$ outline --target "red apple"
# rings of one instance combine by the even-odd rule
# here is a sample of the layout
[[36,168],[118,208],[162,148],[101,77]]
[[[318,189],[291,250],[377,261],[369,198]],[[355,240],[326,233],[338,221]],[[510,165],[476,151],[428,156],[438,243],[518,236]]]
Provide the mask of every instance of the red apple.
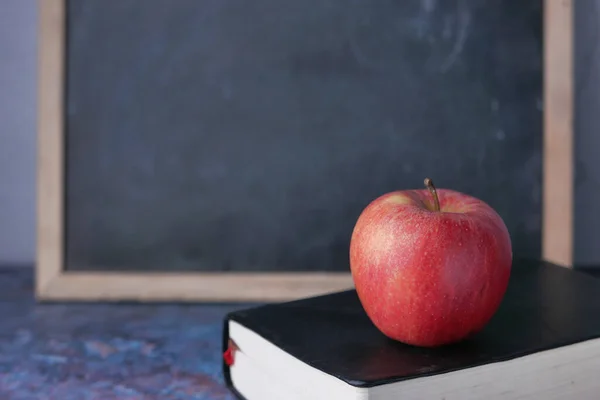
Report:
[[371,202],[360,215],[353,231],[350,246],[350,263],[352,275],[359,298],[368,316],[377,328],[388,337],[407,344],[426,347],[435,347],[460,341],[481,330],[497,311],[506,291],[512,266],[512,249],[510,236],[505,224],[496,211],[483,201],[463,193],[447,189],[436,190],[430,179],[425,179],[426,189],[397,191],[385,194]]

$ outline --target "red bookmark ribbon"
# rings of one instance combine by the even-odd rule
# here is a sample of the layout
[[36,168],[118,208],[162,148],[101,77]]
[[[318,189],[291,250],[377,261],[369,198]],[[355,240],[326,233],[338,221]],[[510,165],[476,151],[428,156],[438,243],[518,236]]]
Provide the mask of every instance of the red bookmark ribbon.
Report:
[[229,339],[228,343],[228,347],[223,354],[223,358],[225,363],[229,367],[233,365],[235,360],[235,352],[239,350],[239,348],[235,343],[233,340]]

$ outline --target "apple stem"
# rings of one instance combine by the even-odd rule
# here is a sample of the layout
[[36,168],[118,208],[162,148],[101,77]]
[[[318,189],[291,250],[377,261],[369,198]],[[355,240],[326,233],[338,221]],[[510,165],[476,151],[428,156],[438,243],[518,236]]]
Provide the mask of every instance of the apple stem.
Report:
[[424,183],[427,189],[428,189],[432,196],[434,200],[434,211],[440,212],[440,205],[438,195],[435,187],[432,180],[429,178],[425,178]]

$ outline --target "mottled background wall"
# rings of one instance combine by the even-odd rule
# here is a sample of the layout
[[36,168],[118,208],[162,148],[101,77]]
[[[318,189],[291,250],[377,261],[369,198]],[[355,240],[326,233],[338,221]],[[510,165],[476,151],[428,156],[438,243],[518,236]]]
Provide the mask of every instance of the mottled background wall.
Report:
[[0,5],[0,261],[26,265],[30,265],[35,256],[35,210],[36,90],[37,2],[33,0],[3,0]]
[[576,88],[575,103],[576,107],[575,122],[575,152],[577,160],[576,165],[575,220],[575,237],[574,248],[575,262],[584,265],[600,265],[600,247],[598,243],[600,239],[600,211],[597,206],[600,202],[600,162],[598,156],[600,149],[600,18],[600,1],[575,1],[576,6],[575,43],[575,57],[576,66],[575,70]]

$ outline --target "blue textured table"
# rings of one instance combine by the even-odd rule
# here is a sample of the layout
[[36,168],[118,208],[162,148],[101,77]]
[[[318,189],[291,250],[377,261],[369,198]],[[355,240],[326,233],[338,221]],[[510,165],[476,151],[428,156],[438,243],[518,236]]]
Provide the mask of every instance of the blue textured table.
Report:
[[105,400],[114,399],[145,400],[149,399],[176,400],[234,399],[223,383],[221,372],[221,337],[223,316],[227,312],[247,305],[150,305],[128,304],[37,304],[33,298],[31,269],[0,269],[0,400]]

